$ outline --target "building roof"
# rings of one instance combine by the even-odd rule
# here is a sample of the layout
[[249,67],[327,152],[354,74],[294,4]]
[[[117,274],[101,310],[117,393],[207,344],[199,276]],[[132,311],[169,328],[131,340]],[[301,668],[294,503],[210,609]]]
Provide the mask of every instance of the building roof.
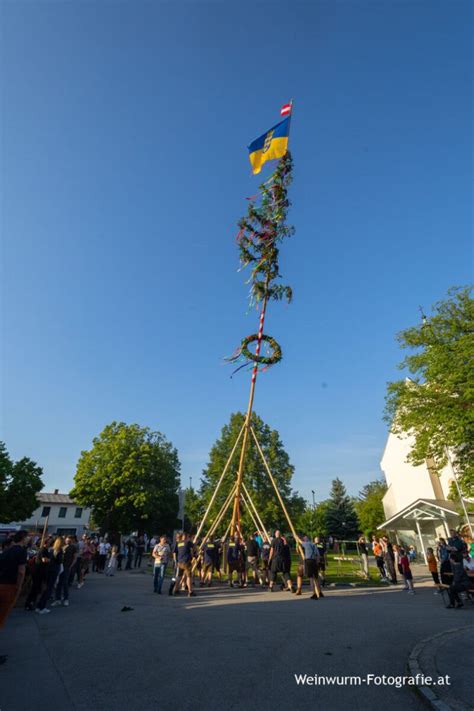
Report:
[[68,494],[60,494],[56,492],[52,493],[42,492],[36,495],[38,500],[41,504],[55,503],[58,504],[69,504],[74,505],[75,503]]
[[405,521],[408,519],[415,520],[419,518],[415,512],[420,511],[429,514],[429,518],[435,518],[444,519],[443,513],[460,517],[456,509],[456,505],[452,502],[444,500],[422,498],[413,502],[376,528],[379,529],[384,529],[395,523]]

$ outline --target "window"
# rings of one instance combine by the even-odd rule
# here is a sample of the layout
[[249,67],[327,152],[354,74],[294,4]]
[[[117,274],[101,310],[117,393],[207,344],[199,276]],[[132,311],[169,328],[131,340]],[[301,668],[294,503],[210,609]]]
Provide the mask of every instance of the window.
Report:
[[67,508],[65,507],[60,507],[58,517],[61,518],[65,518],[66,516]]
[[42,512],[41,517],[46,517],[50,514],[51,508],[50,506],[44,506]]
[[81,518],[83,509],[82,507],[77,507],[75,511],[75,518]]

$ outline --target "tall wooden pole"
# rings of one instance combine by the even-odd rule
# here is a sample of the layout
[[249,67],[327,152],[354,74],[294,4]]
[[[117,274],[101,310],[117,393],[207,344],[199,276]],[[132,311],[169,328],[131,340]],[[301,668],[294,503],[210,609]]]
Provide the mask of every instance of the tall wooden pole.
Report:
[[[231,526],[231,530],[232,536],[240,532],[240,504],[242,480],[246,453],[251,424],[251,420],[257,375],[258,371],[258,364],[256,361],[252,372],[250,392],[248,406],[244,426],[244,432],[237,476],[236,488]],[[260,316],[259,327],[256,350],[255,354],[257,357],[260,353],[268,296],[268,276],[265,283],[264,297]]]
[[223,480],[234,455],[243,432],[244,432],[245,424],[244,424],[239,433],[225,466],[220,478],[216,486],[200,524],[198,530],[194,537],[195,541],[200,535],[203,528],[208,515],[216,497]]
[[256,436],[255,431],[251,427],[251,432],[269,477],[273,486],[281,507],[286,518],[293,536],[296,542],[298,551],[304,561],[304,554],[300,543],[300,539],[295,530],[292,522],[278,488],[267,461]]
[[256,508],[249,492],[246,487],[243,481],[243,491],[247,498],[259,523],[256,529],[262,531],[267,541],[270,542],[270,538],[261,518]]

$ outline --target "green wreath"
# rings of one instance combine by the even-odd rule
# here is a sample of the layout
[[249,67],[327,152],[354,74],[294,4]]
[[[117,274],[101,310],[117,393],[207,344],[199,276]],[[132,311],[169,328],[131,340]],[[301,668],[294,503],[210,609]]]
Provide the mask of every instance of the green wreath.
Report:
[[252,342],[258,340],[258,334],[252,334],[241,341],[241,353],[248,359],[260,364],[272,365],[278,363],[282,358],[282,353],[280,345],[272,337],[264,335],[260,336],[262,341],[266,341],[272,350],[272,354],[270,357],[258,356],[248,349],[248,345]]

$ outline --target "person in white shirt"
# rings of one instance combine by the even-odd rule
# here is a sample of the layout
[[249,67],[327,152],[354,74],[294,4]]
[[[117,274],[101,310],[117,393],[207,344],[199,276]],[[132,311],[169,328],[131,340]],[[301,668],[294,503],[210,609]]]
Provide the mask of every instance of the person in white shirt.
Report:
[[108,550],[108,546],[110,549],[110,544],[108,544],[101,538],[99,542],[98,551],[99,555],[98,566],[98,573],[102,573],[104,572],[107,556]]
[[468,575],[474,575],[474,558],[469,556],[467,553],[463,558],[463,566]]
[[152,551],[152,556],[154,559],[154,593],[161,594],[162,587],[165,575],[166,568],[171,554],[171,549],[167,541],[166,536],[161,536],[159,543],[155,545]]

